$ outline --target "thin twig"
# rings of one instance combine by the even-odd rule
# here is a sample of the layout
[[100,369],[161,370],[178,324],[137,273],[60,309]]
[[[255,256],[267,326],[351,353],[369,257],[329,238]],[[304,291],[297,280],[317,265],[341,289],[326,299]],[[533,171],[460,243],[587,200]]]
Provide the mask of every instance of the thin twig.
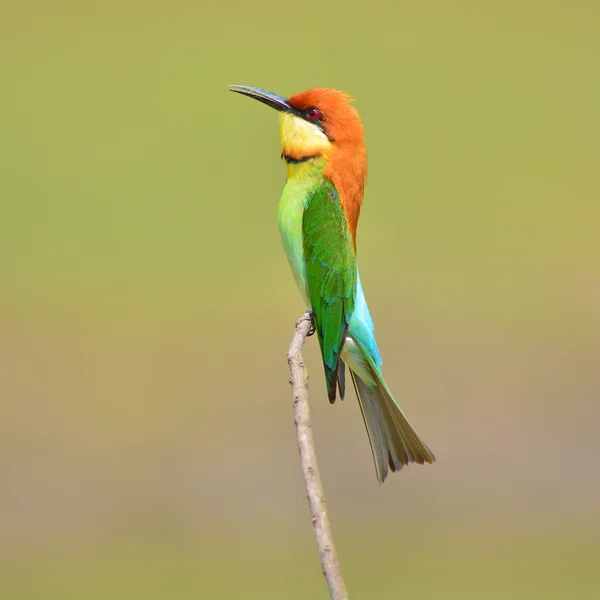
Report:
[[326,578],[332,600],[347,600],[348,596],[341,572],[334,546],[330,523],[328,518],[311,427],[308,399],[308,380],[303,360],[302,349],[306,338],[312,328],[312,317],[308,313],[297,321],[296,330],[288,351],[288,361],[290,369],[290,382],[292,386],[294,414],[299,452],[312,521],[323,573]]

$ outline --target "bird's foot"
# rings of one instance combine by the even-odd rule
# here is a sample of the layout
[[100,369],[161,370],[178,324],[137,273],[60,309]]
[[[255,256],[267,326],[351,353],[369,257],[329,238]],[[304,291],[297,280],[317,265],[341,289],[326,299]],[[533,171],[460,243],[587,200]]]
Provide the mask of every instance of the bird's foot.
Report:
[[313,336],[316,330],[315,329],[313,315],[312,311],[307,311],[307,312],[296,320],[296,327],[297,327],[304,321],[310,321],[311,325],[311,327],[308,333],[307,332],[307,337]]

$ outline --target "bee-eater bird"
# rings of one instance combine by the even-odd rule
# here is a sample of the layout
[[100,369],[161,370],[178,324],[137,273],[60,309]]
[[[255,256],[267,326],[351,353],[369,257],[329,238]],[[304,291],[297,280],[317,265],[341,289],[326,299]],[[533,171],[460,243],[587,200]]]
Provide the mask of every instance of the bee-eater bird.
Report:
[[435,462],[434,455],[404,415],[385,382],[381,370],[382,362],[374,335],[374,325],[367,306],[358,271],[356,253],[356,232],[367,173],[367,156],[362,123],[347,94],[334,89],[314,88],[286,98],[262,89],[232,84],[231,90],[255,99],[279,111],[282,156],[287,168],[287,180],[278,207],[278,224],[284,248],[296,281],[313,321],[320,344],[329,399],[333,404],[338,389],[343,400],[345,391],[345,364],[349,369],[368,434],[379,482],[385,481],[389,469],[396,471],[411,462],[422,464]]

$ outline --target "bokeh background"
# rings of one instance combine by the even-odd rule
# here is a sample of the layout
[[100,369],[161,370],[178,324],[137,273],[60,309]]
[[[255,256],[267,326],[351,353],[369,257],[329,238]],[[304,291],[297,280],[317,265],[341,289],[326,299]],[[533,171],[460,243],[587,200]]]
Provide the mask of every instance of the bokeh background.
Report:
[[379,487],[355,396],[330,406],[325,396],[317,343],[307,344],[314,429],[340,559],[353,598],[598,598],[600,593],[600,370],[600,5],[595,1],[417,2],[246,3],[0,0],[0,593],[2,599],[299,599],[328,597],[314,545],[298,462],[285,354],[295,320],[304,310],[281,250],[276,227],[276,206],[284,182],[275,113],[226,89],[229,82],[260,86],[287,95],[316,85],[341,88],[355,95],[366,129],[371,171],[358,238],[362,277],[375,321],[388,383],[439,459],[433,467],[410,467]]

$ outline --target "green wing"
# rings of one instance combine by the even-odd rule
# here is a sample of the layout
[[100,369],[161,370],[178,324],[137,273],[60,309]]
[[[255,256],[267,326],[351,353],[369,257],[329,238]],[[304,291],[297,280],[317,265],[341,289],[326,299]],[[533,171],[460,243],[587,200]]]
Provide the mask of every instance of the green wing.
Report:
[[336,396],[336,384],[341,352],[350,320],[354,310],[357,284],[357,270],[354,249],[345,214],[333,182],[323,181],[312,193],[307,203],[303,217],[303,241],[309,297],[311,303],[315,325],[321,348],[328,390],[329,400],[334,403]]

